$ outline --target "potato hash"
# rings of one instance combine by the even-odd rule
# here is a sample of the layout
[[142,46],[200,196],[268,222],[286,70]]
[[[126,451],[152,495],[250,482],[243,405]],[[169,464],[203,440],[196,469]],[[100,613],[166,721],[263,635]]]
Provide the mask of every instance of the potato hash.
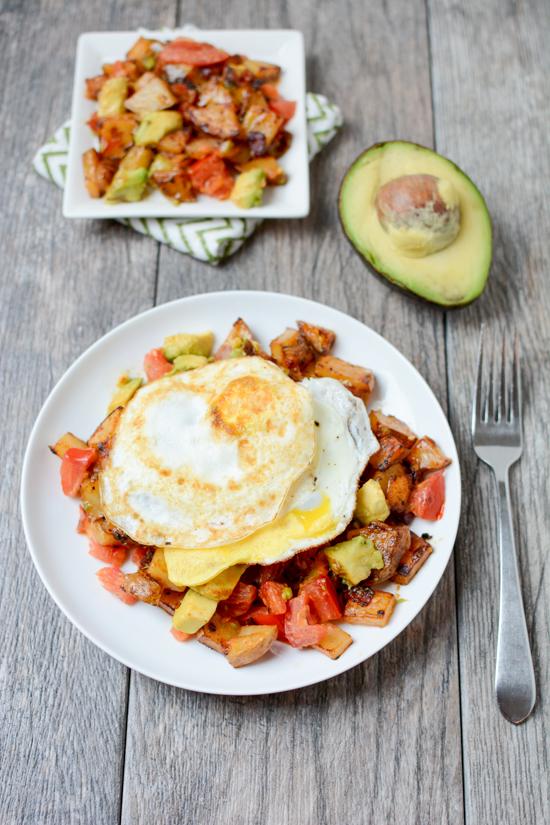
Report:
[[277,86],[282,72],[279,66],[228,53],[211,45],[180,37],[167,43],[140,37],[123,59],[103,65],[102,74],[86,79],[86,97],[97,102],[97,109],[87,123],[98,140],[98,149],[91,148],[82,155],[86,187],[91,198],[104,198],[108,203],[141,201],[153,187],[175,203],[195,201],[199,193],[222,200],[229,199],[240,209],[261,205],[265,187],[284,184],[287,178],[278,160],[289,148],[292,136],[285,126],[294,115],[296,103],[280,97]]

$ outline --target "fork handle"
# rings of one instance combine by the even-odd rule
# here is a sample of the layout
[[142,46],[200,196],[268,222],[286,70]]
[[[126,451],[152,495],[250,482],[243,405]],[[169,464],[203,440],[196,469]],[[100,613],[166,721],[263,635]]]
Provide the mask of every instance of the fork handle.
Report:
[[536,696],[536,687],[533,664],[522,597],[519,572],[514,537],[508,473],[507,469],[501,474],[496,475],[498,492],[500,563],[500,605],[496,664],[495,687],[498,704],[501,712],[507,720],[518,725],[528,717],[534,707]]

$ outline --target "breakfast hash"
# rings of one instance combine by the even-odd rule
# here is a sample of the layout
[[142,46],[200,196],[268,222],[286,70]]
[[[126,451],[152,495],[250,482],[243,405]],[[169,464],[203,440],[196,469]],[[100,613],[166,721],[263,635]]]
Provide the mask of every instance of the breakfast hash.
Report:
[[[382,587],[386,582],[408,585],[432,553],[428,534],[416,535],[409,526],[415,516],[432,521],[442,518],[445,501],[444,470],[451,462],[429,436],[418,437],[407,424],[388,413],[366,408],[375,386],[374,372],[333,355],[334,332],[303,321],[279,334],[265,351],[243,319],[238,319],[216,351],[212,332],[174,334],[144,356],[144,377],[121,376],[104,420],[86,442],[68,432],[50,449],[61,459],[62,493],[80,501],[78,532],[88,537],[89,554],[105,564],[97,573],[101,585],[129,606],[141,601],[161,608],[172,617],[171,632],[178,642],[194,639],[223,654],[235,668],[260,660],[277,640],[297,648],[311,647],[336,660],[354,640],[338,622],[384,627],[390,620],[399,599]],[[136,568],[127,573],[126,561]]]
[[97,102],[97,109],[87,123],[98,141],[98,148],[87,149],[82,158],[86,188],[91,198],[104,198],[107,203],[141,201],[151,189],[156,189],[176,204],[193,201],[201,194],[223,200],[229,199],[240,209],[261,205],[265,187],[286,184],[286,175],[278,160],[290,147],[292,136],[285,126],[295,113],[296,103],[282,98],[278,91],[281,69],[277,65],[230,54],[212,45],[187,38],[179,38],[166,42],[140,37],[123,59],[103,65],[102,74],[86,79],[86,98]]

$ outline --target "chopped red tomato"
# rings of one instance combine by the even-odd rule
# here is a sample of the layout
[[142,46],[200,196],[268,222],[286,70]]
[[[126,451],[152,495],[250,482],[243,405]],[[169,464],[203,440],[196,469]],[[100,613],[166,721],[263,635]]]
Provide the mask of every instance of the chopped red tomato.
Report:
[[227,53],[207,43],[203,43],[187,38],[178,38],[165,45],[158,55],[158,63],[163,65],[170,64],[185,64],[193,66],[207,66],[225,61],[229,56]]
[[421,518],[429,520],[439,520],[443,515],[445,499],[445,484],[443,470],[431,474],[423,481],[414,487],[408,503],[408,507],[413,514]]
[[140,567],[142,562],[149,552],[149,548],[144,546],[138,545],[134,545],[130,551],[130,558],[133,563],[138,567]]
[[82,506],[80,506],[79,511],[79,519],[77,527],[77,532],[80,534],[86,534],[90,521],[88,517],[86,512]]
[[238,582],[235,588],[229,598],[220,602],[218,606],[218,613],[225,618],[239,616],[243,615],[249,611],[257,595],[257,588],[253,585],[242,582]]
[[173,627],[172,627],[170,631],[173,636],[177,641],[181,642],[185,642],[194,637],[194,634],[188,634]]
[[337,592],[331,579],[326,575],[321,575],[314,579],[307,582],[303,587],[301,591],[307,598],[313,607],[318,619],[323,622],[339,619],[343,616]]
[[290,644],[294,647],[300,648],[311,646],[317,644],[325,637],[327,630],[326,626],[311,623],[311,615],[307,597],[303,594],[291,599],[288,603],[288,611],[285,618],[285,634]]
[[189,168],[189,174],[194,188],[201,193],[220,199],[227,199],[229,196],[233,187],[234,181],[223,161],[217,154],[211,153],[193,163]]
[[114,545],[102,545],[90,538],[89,543],[89,554],[94,558],[118,568],[125,562],[127,553],[125,547]]
[[251,610],[245,618],[250,619],[259,625],[277,626],[278,636],[279,641],[287,641],[285,633],[285,619],[284,615],[270,613],[266,606],[261,606]]
[[148,381],[152,381],[162,377],[170,371],[174,366],[164,356],[162,349],[158,348],[150,350],[145,356],[144,361],[144,369]]
[[294,116],[296,108],[296,101],[289,101],[282,98],[269,100],[269,105],[272,110],[286,121],[290,120]]
[[91,448],[82,449],[78,448],[69,448],[62,459],[60,471],[61,475],[61,482],[63,493],[68,496],[74,497],[78,496],[81,484],[88,470],[94,463],[97,459],[97,453],[95,449]]
[[267,581],[261,585],[259,592],[259,596],[268,609],[270,613],[285,615],[288,601],[292,596],[292,590],[286,585],[272,581]]
[[276,85],[266,83],[261,85],[261,91],[265,97],[269,101],[275,101],[280,99],[279,91]]
[[96,574],[102,586],[126,604],[131,605],[135,604],[138,600],[136,597],[125,592],[122,586],[124,579],[124,575],[120,569],[111,566],[102,568]]

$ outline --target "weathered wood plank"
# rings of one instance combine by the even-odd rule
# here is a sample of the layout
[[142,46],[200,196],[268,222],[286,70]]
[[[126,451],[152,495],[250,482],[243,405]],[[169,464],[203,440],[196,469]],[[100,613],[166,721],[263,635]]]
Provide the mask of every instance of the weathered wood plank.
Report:
[[[460,626],[460,657],[467,823],[541,823],[550,821],[548,738],[549,708],[548,704],[550,604],[550,581],[546,565],[550,528],[548,475],[544,470],[544,457],[550,437],[548,375],[550,293],[548,239],[550,228],[550,211],[547,193],[550,165],[548,130],[550,111],[546,80],[550,71],[550,7],[544,2],[517,4],[492,1],[482,3],[432,2],[430,20],[437,148],[464,166],[487,196],[495,227],[495,260],[488,288],[481,300],[463,312],[448,315],[449,386],[452,423],[464,458],[465,513],[456,554]],[[533,717],[516,730],[498,712],[493,690],[498,603],[498,577],[494,487],[489,469],[477,463],[470,442],[469,417],[479,326],[483,320],[487,327],[487,340],[499,341],[515,328],[520,332],[524,351],[525,407],[525,448],[521,462],[511,473],[524,597],[536,666],[539,700]]]
[[[428,608],[396,642],[364,666],[318,687],[271,698],[233,699],[195,695],[172,689],[132,673],[122,821],[126,825],[149,821],[218,825],[222,823],[281,825],[331,825],[336,822],[459,823],[463,820],[453,571],[449,570]],[[446,398],[443,315],[399,294],[369,275],[342,235],[337,221],[336,194],[344,169],[362,148],[379,139],[404,137],[430,144],[432,140],[429,74],[425,11],[421,2],[384,4],[302,2],[298,3],[207,0],[199,8],[184,3],[180,17],[206,26],[222,19],[232,26],[293,26],[303,30],[307,40],[309,88],[326,93],[343,106],[347,127],[331,148],[314,161],[311,216],[305,221],[270,222],[230,261],[216,269],[192,261],[168,249],[161,248],[158,302],[197,292],[231,288],[256,288],[291,292],[324,301],[361,318],[399,346],[427,377],[443,403]]]
[[[35,174],[29,163],[40,141],[48,137],[68,115],[76,38],[82,30],[125,27],[150,17],[150,4],[140,2],[107,4],[90,0],[75,7],[57,1],[38,4],[3,4],[0,14],[3,95],[0,102],[3,151],[0,242],[2,253],[0,332],[2,351],[0,413],[3,429],[3,469],[1,477],[0,553],[3,559],[0,586],[0,820],[3,824],[118,823],[124,746],[128,672],[96,648],[66,621],[39,581],[25,547],[18,511],[20,465],[27,436],[40,406],[52,386],[79,353],[112,326],[153,303],[157,252],[155,244],[113,224],[66,221],[61,216],[61,194]],[[154,18],[160,25],[174,22],[175,1],[163,0],[156,5]]]

